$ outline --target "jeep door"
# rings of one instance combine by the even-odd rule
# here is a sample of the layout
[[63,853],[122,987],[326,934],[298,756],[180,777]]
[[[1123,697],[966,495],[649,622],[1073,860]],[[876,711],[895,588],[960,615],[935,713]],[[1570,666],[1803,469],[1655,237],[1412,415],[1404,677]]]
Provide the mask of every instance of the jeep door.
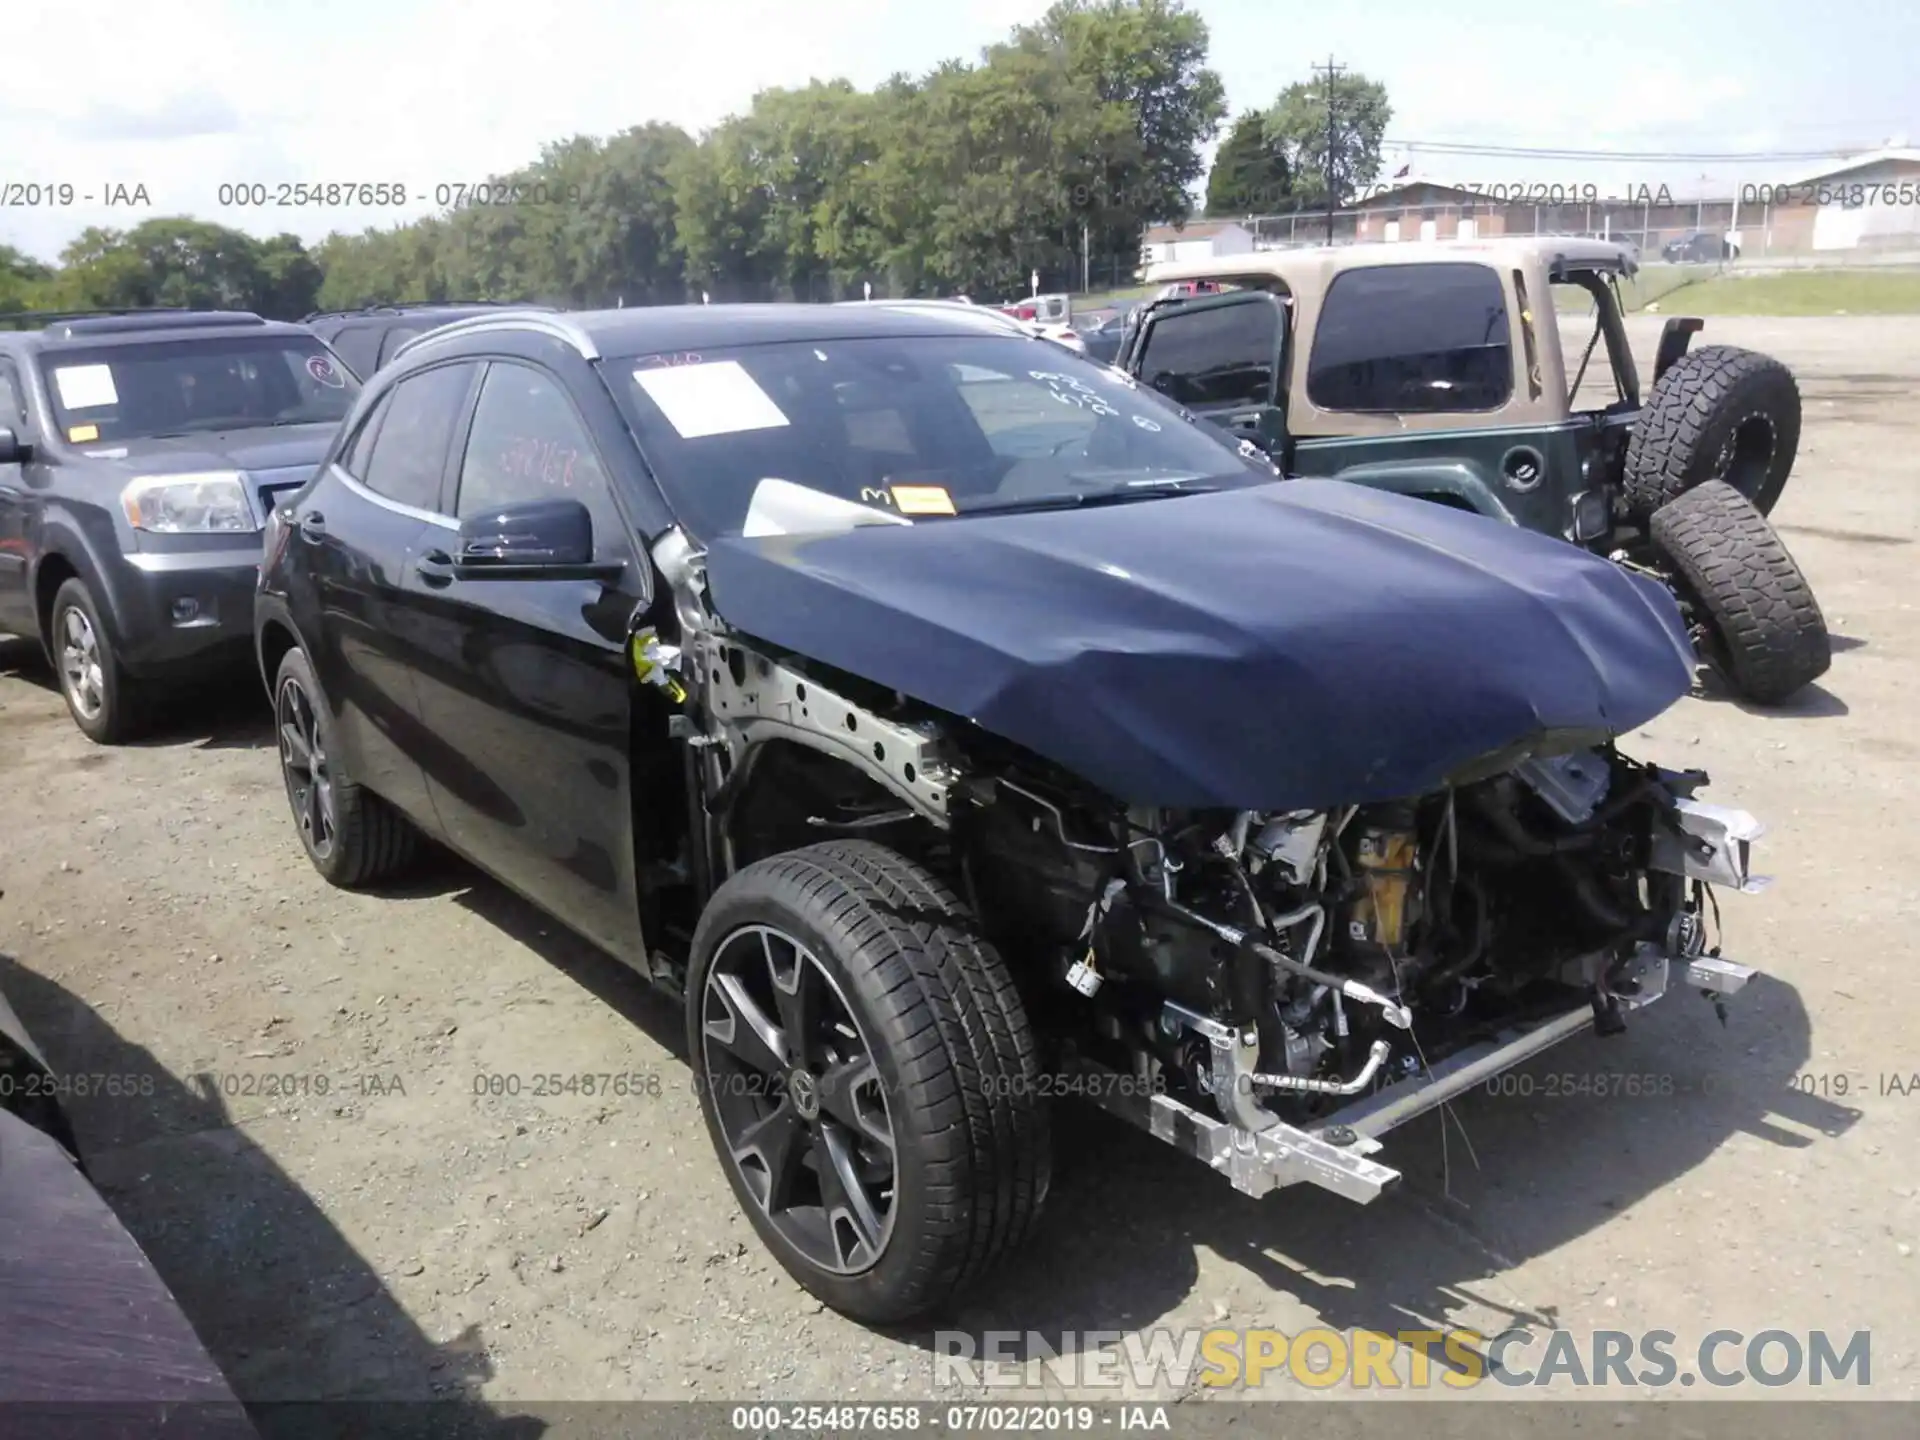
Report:
[[[509,578],[460,563],[459,535],[439,530],[415,557],[403,581],[410,626],[423,643],[416,673],[421,718],[436,742],[423,756],[432,798],[450,841],[481,867],[643,972],[647,965],[637,906],[633,789],[658,796],[661,780],[649,771],[636,786],[630,629],[651,600],[651,565],[615,495],[618,461],[638,464],[604,387],[583,360],[554,359],[575,381],[529,359],[490,358],[470,415],[457,438],[444,506],[456,520],[481,526],[533,501],[576,500],[585,506],[592,523],[594,564],[608,568],[603,578],[582,578],[577,568],[545,576],[518,566]],[[669,746],[641,746],[641,766]],[[666,786],[670,804],[685,804],[677,782]]]
[[1533,310],[1551,314],[1547,296],[1527,296],[1523,276],[1475,260],[1365,265],[1339,271],[1317,304],[1289,419],[1294,433],[1292,468],[1300,476],[1337,478],[1418,496],[1555,534],[1568,524],[1566,486],[1545,483],[1577,472],[1579,457],[1573,424],[1547,417],[1561,401],[1546,395],[1541,353],[1546,339],[1535,330]]
[[1142,322],[1138,336],[1127,349],[1126,371],[1197,416],[1264,451],[1275,463],[1284,465],[1287,435],[1281,401],[1287,333],[1287,306],[1280,298],[1262,291],[1243,290],[1153,307]]

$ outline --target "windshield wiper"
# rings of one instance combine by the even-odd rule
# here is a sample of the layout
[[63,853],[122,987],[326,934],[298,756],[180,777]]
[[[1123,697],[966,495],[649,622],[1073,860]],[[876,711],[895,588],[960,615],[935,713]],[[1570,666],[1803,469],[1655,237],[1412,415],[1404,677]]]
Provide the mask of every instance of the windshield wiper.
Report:
[[1103,490],[1051,492],[1031,496],[1015,497],[966,506],[958,514],[965,515],[1095,507],[1168,496],[1213,493],[1223,488],[1216,484],[1182,478],[1157,481],[1143,481]]

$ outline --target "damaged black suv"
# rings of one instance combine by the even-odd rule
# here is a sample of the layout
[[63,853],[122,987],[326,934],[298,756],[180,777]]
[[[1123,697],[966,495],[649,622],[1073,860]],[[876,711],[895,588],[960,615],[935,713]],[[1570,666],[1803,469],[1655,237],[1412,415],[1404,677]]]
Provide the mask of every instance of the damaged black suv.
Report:
[[943,1305],[1031,1231],[1048,1191],[1050,1099],[1078,1092],[1198,1157],[1254,1196],[1306,1181],[1363,1203],[1395,1183],[1380,1136],[1548,1046],[1688,988],[1722,1000],[1752,979],[1706,933],[1710,885],[1749,890],[1753,817],[1697,799],[1706,777],[1627,758],[1613,743],[1689,691],[1688,630],[1663,587],[1574,547],[1464,513],[1335,481],[1293,480],[1148,388],[1041,341],[880,307],[708,307],[475,317],[424,336],[370,381],[317,477],[273,514],[257,600],[256,638],[300,842],[329,881],[356,886],[393,874],[425,834],[450,846],[684,1000],[692,1070],[719,1161],[762,1239],[803,1285],[849,1315],[890,1322]]

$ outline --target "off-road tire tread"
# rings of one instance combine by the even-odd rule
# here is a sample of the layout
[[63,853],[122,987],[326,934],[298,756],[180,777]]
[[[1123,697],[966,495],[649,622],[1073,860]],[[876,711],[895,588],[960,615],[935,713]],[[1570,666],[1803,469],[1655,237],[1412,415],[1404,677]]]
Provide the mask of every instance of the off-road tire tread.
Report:
[[[1038,1080],[1037,1046],[1009,969],[955,893],[922,866],[877,843],[842,839],[779,854],[746,867],[719,889],[703,917],[692,948],[700,956],[733,924],[729,900],[772,899],[799,910],[828,937],[848,972],[870,971],[880,990],[880,1032],[872,1041],[893,1051],[901,1082],[894,1103],[911,1109],[895,1120],[896,1140],[909,1129],[923,1137],[928,1158],[927,1225],[920,1234],[895,1233],[890,1244],[915,1247],[905,1277],[887,1295],[860,1298],[859,1319],[893,1323],[944,1307],[1029,1237],[1042,1214],[1052,1171],[1049,1114]],[[699,1065],[698,1015],[705,970],[688,987],[690,1049]]]
[[1708,445],[1707,432],[1732,404],[1737,390],[1776,389],[1781,403],[1773,407],[1777,453],[1773,470],[1752,499],[1763,516],[1772,510],[1791,470],[1801,430],[1801,408],[1798,387],[1789,369],[1770,356],[1735,346],[1711,345],[1687,352],[1655,384],[1631,431],[1624,466],[1623,495],[1630,518],[1644,523],[1657,510],[1708,479],[1717,454]]
[[1754,703],[1778,704],[1826,672],[1831,662],[1831,644],[1824,617],[1802,573],[1768,521],[1747,498],[1725,482],[1710,481],[1687,492],[1655,512],[1650,525],[1652,541],[1667,563],[1678,572],[1684,591],[1702,607],[1718,641],[1719,658],[1735,688]]

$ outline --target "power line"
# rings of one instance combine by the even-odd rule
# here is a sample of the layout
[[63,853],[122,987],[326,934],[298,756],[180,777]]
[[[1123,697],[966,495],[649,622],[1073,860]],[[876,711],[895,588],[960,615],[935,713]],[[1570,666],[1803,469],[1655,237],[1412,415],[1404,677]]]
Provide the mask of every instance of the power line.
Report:
[[1807,161],[1841,158],[1869,152],[1874,147],[1838,146],[1820,150],[1747,152],[1597,150],[1570,148],[1476,145],[1467,143],[1389,139],[1382,141],[1383,146],[1409,151],[1451,155],[1563,160],[1600,160],[1654,162],[1748,162]]

